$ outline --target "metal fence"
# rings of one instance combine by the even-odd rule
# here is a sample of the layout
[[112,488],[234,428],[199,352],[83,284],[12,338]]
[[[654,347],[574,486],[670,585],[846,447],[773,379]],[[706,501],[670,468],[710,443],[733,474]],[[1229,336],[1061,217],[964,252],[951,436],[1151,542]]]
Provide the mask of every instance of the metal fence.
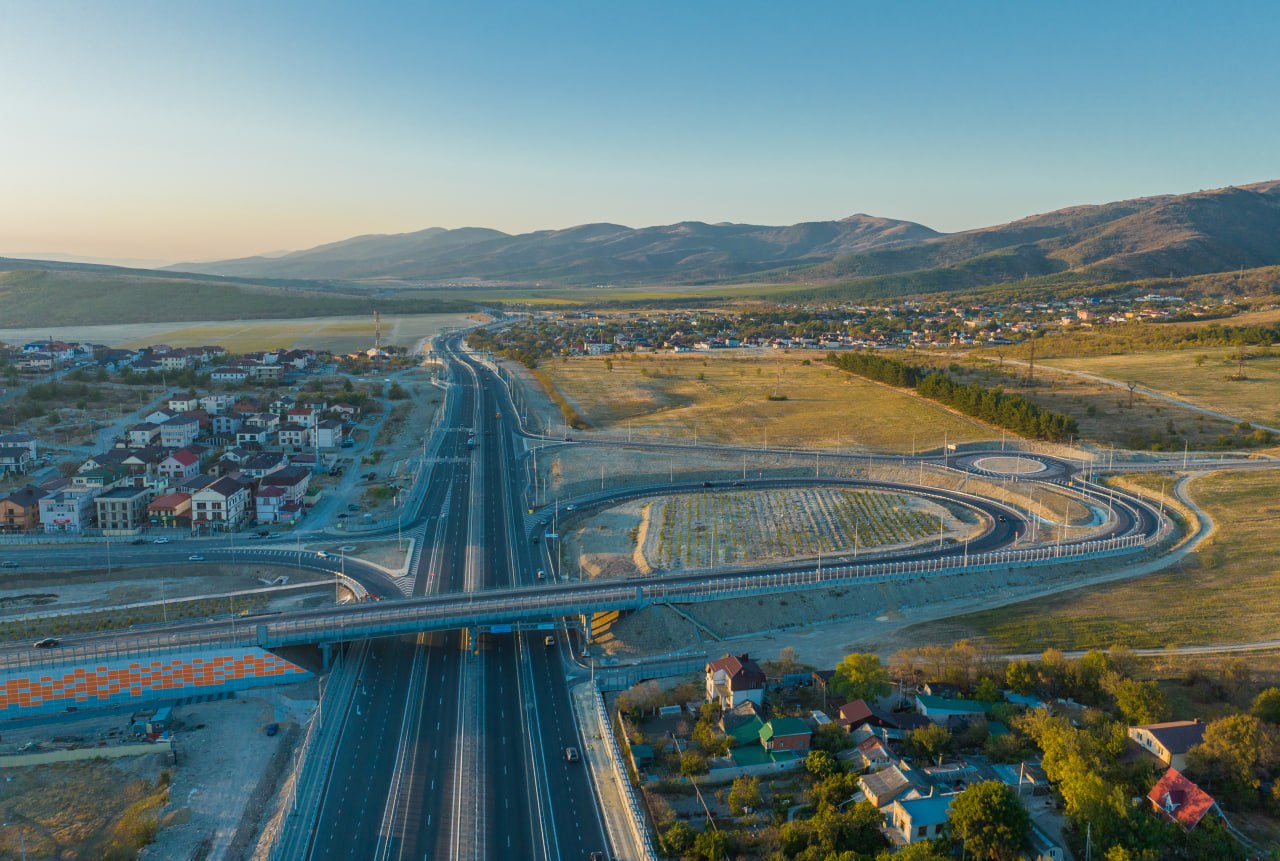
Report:
[[629,778],[608,714],[603,695],[599,687],[593,684],[592,690],[601,736],[605,741],[615,777],[622,788],[627,809],[628,819],[637,846],[641,851],[646,861],[657,861],[658,857],[646,819],[635,788]]

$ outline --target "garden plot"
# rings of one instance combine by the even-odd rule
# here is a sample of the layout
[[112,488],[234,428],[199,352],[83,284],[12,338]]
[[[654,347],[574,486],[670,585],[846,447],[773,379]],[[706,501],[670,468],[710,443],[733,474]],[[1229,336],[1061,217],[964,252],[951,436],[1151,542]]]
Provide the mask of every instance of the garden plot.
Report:
[[642,557],[652,569],[669,571],[747,564],[861,550],[883,550],[938,539],[940,528],[945,538],[969,530],[945,509],[920,497],[873,491],[815,488],[760,491],[714,491],[673,496],[654,501],[638,537]]

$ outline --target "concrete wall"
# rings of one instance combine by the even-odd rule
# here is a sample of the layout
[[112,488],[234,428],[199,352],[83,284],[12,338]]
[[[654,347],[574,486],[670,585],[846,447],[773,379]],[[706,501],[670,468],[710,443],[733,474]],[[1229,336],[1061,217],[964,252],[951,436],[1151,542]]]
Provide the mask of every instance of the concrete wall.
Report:
[[131,701],[179,698],[270,684],[289,683],[311,675],[308,671],[261,648],[246,647],[203,650],[152,657],[111,659],[90,665],[71,663],[0,673],[0,719],[11,717],[62,711],[71,705],[80,708],[119,704]]

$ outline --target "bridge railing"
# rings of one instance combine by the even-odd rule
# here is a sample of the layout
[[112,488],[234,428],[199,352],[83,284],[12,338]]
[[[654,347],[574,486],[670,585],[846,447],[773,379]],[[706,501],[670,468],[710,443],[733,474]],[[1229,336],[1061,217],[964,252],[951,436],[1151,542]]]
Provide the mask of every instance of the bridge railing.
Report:
[[644,811],[635,788],[630,779],[608,713],[603,694],[599,686],[593,683],[591,689],[601,736],[605,743],[614,775],[622,790],[627,809],[627,817],[635,842],[636,847],[640,849],[646,861],[657,861],[658,857]]

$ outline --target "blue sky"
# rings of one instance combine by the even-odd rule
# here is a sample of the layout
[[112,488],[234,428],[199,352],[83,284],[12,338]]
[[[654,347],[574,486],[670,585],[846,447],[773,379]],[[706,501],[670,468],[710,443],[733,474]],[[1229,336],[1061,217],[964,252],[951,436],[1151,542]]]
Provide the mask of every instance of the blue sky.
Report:
[[206,259],[309,246],[361,233],[482,225],[514,232],[605,220],[638,226],[692,219],[780,224],[868,213],[915,220],[946,231],[977,227],[1069,205],[1280,178],[1280,63],[1274,58],[1280,5],[1187,3],[926,3],[584,2],[578,3],[66,2],[0,2],[5,22],[0,72],[0,253],[56,251],[111,258]]

